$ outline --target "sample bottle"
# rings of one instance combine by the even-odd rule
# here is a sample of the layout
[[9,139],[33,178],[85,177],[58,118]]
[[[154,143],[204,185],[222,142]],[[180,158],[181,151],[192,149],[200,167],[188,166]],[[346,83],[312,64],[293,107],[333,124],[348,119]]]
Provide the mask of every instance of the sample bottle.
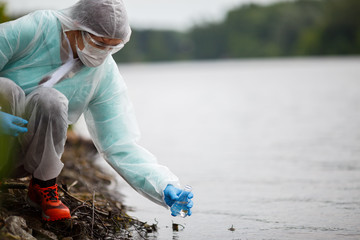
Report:
[[171,206],[171,212],[173,216],[177,216],[179,215],[182,217],[186,217],[188,214],[188,210],[187,206],[188,202],[188,196],[192,189],[191,186],[187,185],[186,185],[178,200]]

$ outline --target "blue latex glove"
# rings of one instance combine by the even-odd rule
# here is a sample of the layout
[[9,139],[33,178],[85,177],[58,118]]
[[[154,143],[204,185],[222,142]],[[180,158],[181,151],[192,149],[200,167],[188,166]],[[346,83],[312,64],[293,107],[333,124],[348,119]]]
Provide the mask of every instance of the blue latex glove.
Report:
[[[170,207],[176,202],[183,191],[182,189],[177,188],[170,184],[168,184],[164,191],[164,199],[166,204]],[[193,202],[191,199],[193,198],[193,194],[191,191],[188,196],[188,202],[187,206],[188,210],[188,216],[190,216],[192,214],[191,209],[193,206]]]
[[19,135],[19,133],[23,133],[27,132],[27,128],[22,126],[28,123],[27,121],[19,117],[3,112],[0,111],[0,134],[15,136],[15,137]]

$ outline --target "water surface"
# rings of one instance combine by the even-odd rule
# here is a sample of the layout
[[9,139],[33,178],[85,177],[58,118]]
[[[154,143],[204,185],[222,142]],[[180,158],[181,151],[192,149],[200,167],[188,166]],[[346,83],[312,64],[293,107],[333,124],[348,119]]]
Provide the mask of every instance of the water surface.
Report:
[[[119,69],[127,83],[142,133],[140,144],[155,154],[161,163],[169,167],[181,179],[182,183],[191,185],[195,196],[194,201],[193,216],[184,219],[171,217],[167,210],[152,203],[138,194],[123,182],[120,189],[126,197],[124,202],[135,210],[130,214],[150,223],[158,222],[159,232],[155,239],[348,239],[360,239],[360,58],[306,59],[279,59],[142,64],[119,65]],[[185,226],[184,230],[177,232],[171,230],[172,221]],[[235,231],[228,230],[232,225]]]

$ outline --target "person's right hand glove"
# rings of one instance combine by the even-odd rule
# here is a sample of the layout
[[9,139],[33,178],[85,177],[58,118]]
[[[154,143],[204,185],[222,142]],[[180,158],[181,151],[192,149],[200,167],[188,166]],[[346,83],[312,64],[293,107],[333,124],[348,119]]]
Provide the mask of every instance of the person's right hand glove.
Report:
[[27,128],[22,126],[28,123],[27,121],[19,117],[0,111],[0,134],[15,136],[15,137],[19,135],[19,133],[23,133],[27,132]]
[[[179,189],[170,184],[168,184],[164,191],[164,199],[166,204],[170,207],[179,199],[179,197],[183,191],[184,190]],[[187,199],[188,205],[187,203],[188,212],[188,216],[191,216],[192,212],[191,213],[191,209],[193,206],[193,202],[191,199],[193,198],[193,194],[191,191],[187,197]],[[174,213],[171,214],[174,216],[176,216],[172,214]]]

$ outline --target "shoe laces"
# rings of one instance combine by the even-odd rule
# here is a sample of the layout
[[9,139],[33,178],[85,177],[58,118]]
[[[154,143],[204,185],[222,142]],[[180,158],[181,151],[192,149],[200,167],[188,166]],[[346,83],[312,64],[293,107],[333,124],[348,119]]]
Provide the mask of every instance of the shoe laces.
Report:
[[47,196],[48,199],[52,201],[57,201],[58,199],[57,186],[53,187],[50,187],[45,190],[44,191],[44,192]]

